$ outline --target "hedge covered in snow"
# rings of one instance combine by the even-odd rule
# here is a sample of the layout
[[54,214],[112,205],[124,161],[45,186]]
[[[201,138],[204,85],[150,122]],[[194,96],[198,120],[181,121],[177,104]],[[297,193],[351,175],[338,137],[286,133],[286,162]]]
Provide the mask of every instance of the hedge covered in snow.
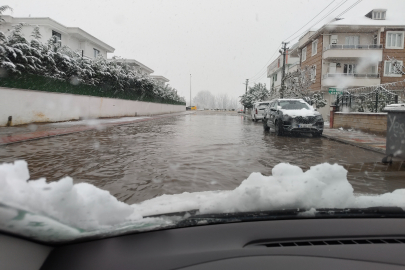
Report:
[[0,86],[18,88],[67,93],[136,100],[174,104],[185,105],[185,100],[177,94],[176,90],[168,85],[162,86],[155,80],[132,69],[128,65],[105,60],[101,56],[94,60],[88,59],[66,46],[60,46],[57,37],[53,37],[44,44],[40,41],[41,35],[38,26],[33,29],[30,42],[22,33],[23,24],[17,24],[7,36],[0,30]]

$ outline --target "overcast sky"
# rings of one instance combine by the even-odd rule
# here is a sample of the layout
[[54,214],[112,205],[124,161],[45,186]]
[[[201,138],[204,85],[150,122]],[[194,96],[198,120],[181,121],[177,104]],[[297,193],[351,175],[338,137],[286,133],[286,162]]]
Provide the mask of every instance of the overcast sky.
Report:
[[[244,93],[244,79],[250,79],[250,86],[255,82],[263,82],[269,86],[269,80],[266,76],[266,67],[278,54],[278,49],[282,41],[294,33],[332,2],[329,7],[298,33],[297,37],[339,5],[344,4],[320,22],[315,27],[327,22],[355,3],[357,0],[291,0],[287,1],[253,0],[240,1],[236,0],[206,0],[202,1],[184,0],[163,1],[155,0],[130,1],[126,0],[98,0],[94,1],[72,0],[67,1],[49,0],[12,0],[5,3],[13,8],[12,16],[50,17],[66,26],[79,27],[115,48],[114,55],[137,60],[154,70],[156,75],[162,75],[170,80],[169,84],[174,87],[188,100],[190,87],[190,74],[192,74],[192,97],[200,90],[208,90],[214,93],[226,93],[232,96],[239,96]],[[364,0],[341,17],[364,15],[373,8],[388,8],[387,15],[405,13],[405,0]]]

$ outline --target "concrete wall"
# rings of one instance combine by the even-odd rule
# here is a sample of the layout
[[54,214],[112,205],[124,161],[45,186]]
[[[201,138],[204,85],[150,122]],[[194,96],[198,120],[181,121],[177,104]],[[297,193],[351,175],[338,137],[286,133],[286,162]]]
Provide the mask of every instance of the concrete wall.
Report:
[[360,130],[365,132],[386,135],[387,127],[387,113],[363,113],[357,112],[348,113],[338,112],[334,114],[334,125],[333,123],[334,128],[338,128],[342,127],[347,129],[352,128],[356,130]]
[[0,126],[6,126],[8,117],[12,115],[12,121],[13,125],[25,124],[35,122],[52,122],[74,120],[81,118],[121,117],[126,116],[152,115],[185,111],[185,106],[126,100],[77,95],[28,90],[14,89],[0,87]]

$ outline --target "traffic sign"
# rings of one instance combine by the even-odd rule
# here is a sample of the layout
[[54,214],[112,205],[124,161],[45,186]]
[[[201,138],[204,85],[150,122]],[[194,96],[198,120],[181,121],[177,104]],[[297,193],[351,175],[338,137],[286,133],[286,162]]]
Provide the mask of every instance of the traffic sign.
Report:
[[338,94],[342,94],[342,90],[337,88],[329,88],[329,94],[337,95]]

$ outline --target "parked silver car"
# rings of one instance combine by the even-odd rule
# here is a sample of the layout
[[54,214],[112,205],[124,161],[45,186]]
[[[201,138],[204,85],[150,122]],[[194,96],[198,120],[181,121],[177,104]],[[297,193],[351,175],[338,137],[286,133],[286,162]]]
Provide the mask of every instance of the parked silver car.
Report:
[[263,101],[261,102],[256,102],[253,106],[252,110],[251,111],[251,115],[252,121],[256,121],[257,122],[258,120],[262,120],[263,118],[266,107],[269,105],[269,101]]

